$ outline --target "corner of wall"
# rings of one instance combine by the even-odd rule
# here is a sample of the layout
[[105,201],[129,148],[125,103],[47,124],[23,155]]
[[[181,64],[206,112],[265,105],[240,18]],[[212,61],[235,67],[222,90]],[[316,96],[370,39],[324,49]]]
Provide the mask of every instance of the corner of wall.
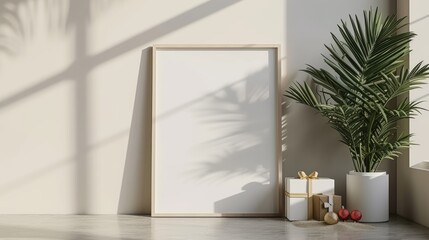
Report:
[[[422,170],[414,169],[410,167],[410,152],[407,148],[398,159],[397,164],[397,213],[398,215],[425,226],[429,227],[429,210],[427,200],[429,197],[429,190],[426,186],[426,182],[429,181],[429,172]],[[397,16],[402,17],[406,16],[409,18],[405,21],[409,22],[410,12],[410,0],[402,0],[397,2]],[[410,132],[410,120],[404,120],[398,124],[398,131]],[[410,26],[408,24],[402,31],[410,31]],[[410,57],[407,57],[405,60],[408,66],[410,61]],[[402,99],[398,99],[399,102]],[[409,96],[404,96],[403,98]]]

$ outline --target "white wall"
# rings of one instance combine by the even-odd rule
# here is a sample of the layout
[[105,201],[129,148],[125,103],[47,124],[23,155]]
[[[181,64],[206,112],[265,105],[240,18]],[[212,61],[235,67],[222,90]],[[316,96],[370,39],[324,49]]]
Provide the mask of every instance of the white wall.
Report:
[[[429,146],[429,134],[428,129],[429,112],[423,110],[422,115],[403,123],[399,126],[405,131],[409,131],[415,134],[412,140],[419,145],[414,145],[398,160],[397,175],[397,213],[416,222],[429,227],[429,211],[428,207],[429,197],[429,191],[427,184],[429,181],[429,166],[427,150]],[[418,62],[423,61],[427,64],[429,63],[429,54],[427,50],[427,45],[429,38],[429,32],[427,27],[429,23],[429,2],[422,0],[415,0],[411,1],[398,1],[398,16],[409,16],[409,30],[415,32],[417,36],[410,45],[412,51],[408,58],[410,67],[414,67]],[[420,98],[426,101],[421,105],[429,110],[429,103],[428,98],[429,86],[428,84],[417,90],[410,91],[410,99],[414,100]]]
[[285,43],[285,3],[281,0],[267,2],[256,0],[247,1],[227,0],[204,1],[196,0],[166,1],[155,0],[149,1],[76,0],[50,1],[23,0],[19,1],[1,1],[0,16],[4,17],[0,22],[0,147],[0,213],[143,213],[149,209],[150,189],[148,156],[150,147],[148,119],[151,113],[147,107],[149,78],[148,59],[152,43]]
[[[336,31],[336,24],[349,13],[361,13],[363,9],[379,6],[384,13],[395,12],[394,1],[350,0],[311,1],[307,0],[273,0],[269,1],[251,0],[213,0],[209,1],[189,0],[174,1],[158,0],[115,0],[43,0],[5,0],[0,3],[0,213],[147,213],[150,208],[150,161],[149,110],[150,46],[155,43],[282,43],[282,57],[284,62],[283,87],[288,86],[289,82],[306,78],[305,74],[296,72],[307,64],[321,65],[320,53],[324,52],[323,43],[330,43],[329,31]],[[313,113],[294,104],[286,108],[285,156],[284,175],[294,175],[297,170],[319,170],[322,176],[335,177],[338,193],[344,196],[345,174],[352,166],[346,149],[337,142],[338,136]]]

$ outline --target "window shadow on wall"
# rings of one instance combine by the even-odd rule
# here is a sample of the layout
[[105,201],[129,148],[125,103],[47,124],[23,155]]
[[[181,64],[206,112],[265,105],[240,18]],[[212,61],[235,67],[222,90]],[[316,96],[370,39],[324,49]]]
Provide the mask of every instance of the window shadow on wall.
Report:
[[[193,8],[175,16],[99,53],[91,55],[88,50],[88,43],[91,36],[88,30],[90,22],[96,17],[91,10],[95,2],[96,7],[109,7],[108,1],[71,0],[58,2],[45,0],[41,7],[54,15],[60,13],[61,4],[66,4],[66,14],[59,20],[54,18],[50,20],[51,31],[74,32],[74,45],[72,50],[74,54],[74,59],[70,65],[58,73],[37,82],[5,98],[0,101],[0,109],[9,107],[31,96],[41,92],[63,81],[73,81],[75,88],[75,103],[74,107],[76,132],[74,141],[76,174],[75,179],[75,213],[90,213],[91,192],[88,186],[88,180],[91,170],[88,163],[89,140],[89,126],[88,102],[91,92],[88,82],[88,74],[98,66],[131,51],[141,48],[167,34],[178,30],[194,22],[211,15],[240,1],[216,0],[205,2]],[[133,116],[133,121],[131,125],[127,155],[118,212],[137,213],[144,213],[150,191],[150,180],[148,176],[150,156],[147,145],[148,130],[138,124],[144,124],[147,113],[151,111],[146,107],[151,96],[146,94],[145,86],[150,79],[146,74],[150,71],[146,70],[139,77]],[[18,12],[18,8],[22,6],[29,10],[29,14],[34,14],[34,5],[41,2],[34,0],[5,0],[0,3],[0,23],[2,27],[0,31],[0,54],[7,56],[19,53],[20,43],[31,40],[32,26],[31,15],[24,20]],[[146,65],[148,54],[147,49],[142,52],[142,64]],[[33,180],[26,178],[14,180],[22,185]],[[39,176],[55,170],[49,167],[49,171],[38,171]],[[33,178],[39,177],[30,173]]]

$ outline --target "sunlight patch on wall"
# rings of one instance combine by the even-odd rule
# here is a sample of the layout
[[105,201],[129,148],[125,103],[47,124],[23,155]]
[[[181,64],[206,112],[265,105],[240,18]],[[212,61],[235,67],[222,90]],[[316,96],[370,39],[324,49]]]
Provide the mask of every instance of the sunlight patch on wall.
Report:
[[[410,44],[411,51],[409,59],[409,66],[413,67],[421,61],[424,61],[424,65],[429,63],[429,53],[427,50],[427,45],[429,38],[429,32],[427,31],[429,22],[429,2],[423,1],[417,1],[410,5],[410,31],[418,34]],[[429,120],[429,111],[421,111],[421,115],[416,116],[416,118],[409,120],[410,132],[414,134],[412,141],[418,144],[410,146],[410,167],[424,161],[429,161],[427,150],[429,147],[429,130],[428,126]],[[424,109],[429,109],[429,84],[425,84],[419,89],[412,90],[410,93],[410,100],[419,100],[423,101],[421,105]]]

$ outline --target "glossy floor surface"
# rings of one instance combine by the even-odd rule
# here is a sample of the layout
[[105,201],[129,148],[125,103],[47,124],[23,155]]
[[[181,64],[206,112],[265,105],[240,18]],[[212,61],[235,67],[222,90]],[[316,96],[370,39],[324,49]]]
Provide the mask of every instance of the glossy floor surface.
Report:
[[204,240],[214,239],[237,240],[241,239],[252,240],[291,239],[295,240],[306,239],[387,239],[391,240],[398,239],[429,239],[429,229],[398,217],[393,217],[390,222],[377,224],[341,223],[331,227],[315,221],[307,222],[289,222],[280,219],[232,218],[155,218],[141,216],[87,215],[0,215],[0,239],[41,239],[94,240],[98,239],[109,240],[160,239],[164,240],[173,239],[189,240],[193,239]]

